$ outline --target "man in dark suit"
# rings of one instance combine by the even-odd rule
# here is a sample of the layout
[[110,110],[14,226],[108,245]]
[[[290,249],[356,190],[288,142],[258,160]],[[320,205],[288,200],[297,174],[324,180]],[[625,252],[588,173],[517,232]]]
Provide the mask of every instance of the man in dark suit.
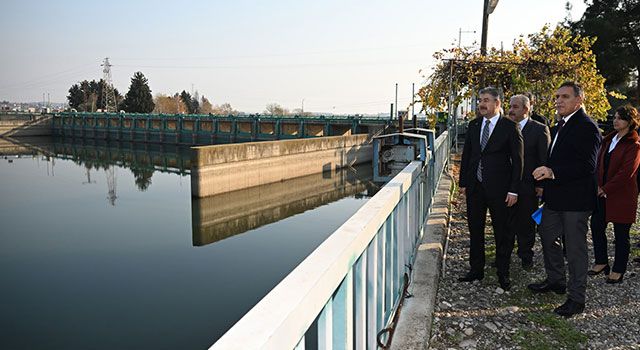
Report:
[[518,200],[518,192],[522,175],[523,141],[515,122],[499,114],[501,103],[499,92],[494,88],[490,87],[480,90],[478,111],[481,117],[470,120],[464,146],[461,163],[459,185],[465,189],[467,201],[467,216],[471,242],[470,253],[470,271],[458,280],[464,282],[484,279],[485,249],[484,239],[487,208],[490,212],[496,245],[496,261],[497,273],[500,286],[507,291],[510,287],[509,272],[509,264],[514,241],[508,230],[509,207],[513,206]]
[[[552,291],[563,295],[568,289],[568,297],[565,303],[553,310],[556,314],[567,317],[583,312],[585,305],[585,298],[588,263],[587,241],[588,219],[595,206],[597,190],[597,186],[595,174],[597,154],[601,143],[601,136],[597,126],[587,115],[582,107],[584,92],[579,84],[572,82],[564,82],[557,91],[555,98],[556,109],[561,120],[552,130],[552,141],[546,166],[537,167],[533,172],[533,177],[539,181],[544,180],[544,197],[545,203],[540,230],[547,279],[539,283],[530,284],[527,288],[540,293]],[[565,266],[562,250],[558,243],[560,235],[564,235],[569,272],[568,284],[566,283]]]
[[530,216],[538,208],[538,197],[542,195],[542,189],[533,178],[532,171],[538,167],[546,164],[548,148],[550,144],[550,134],[547,126],[533,120],[529,116],[530,103],[528,98],[524,95],[514,95],[510,100],[509,118],[516,122],[523,136],[524,144],[523,176],[518,193],[518,201],[514,208],[510,222],[511,232],[517,237],[518,247],[517,253],[521,260],[523,268],[530,269],[533,265],[533,247],[535,240],[535,223]]
[[547,126],[548,127],[550,127],[550,123],[549,119],[542,115],[537,113],[534,109],[535,99],[534,95],[530,92],[525,92],[524,95],[529,98],[530,104],[530,109],[529,113],[531,119],[536,121]]

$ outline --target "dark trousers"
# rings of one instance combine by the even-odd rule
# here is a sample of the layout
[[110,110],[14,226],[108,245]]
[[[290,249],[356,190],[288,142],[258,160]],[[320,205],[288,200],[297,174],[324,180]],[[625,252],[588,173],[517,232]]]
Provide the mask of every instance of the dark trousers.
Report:
[[[606,220],[605,198],[599,198],[597,208],[593,213],[591,219],[591,229],[595,260],[595,264],[608,264],[606,228],[608,223]],[[612,270],[618,273],[625,273],[629,257],[630,248],[629,233],[632,224],[618,223],[613,223],[615,239],[615,258]]]
[[[588,262],[587,234],[590,211],[579,212],[575,211],[555,211],[545,207],[542,214],[542,221],[540,227],[540,234],[543,251],[545,270],[547,275],[546,279],[548,283],[567,285],[568,296],[571,300],[581,303],[585,302]],[[564,234],[569,274],[568,284],[566,280],[565,264],[560,239]]]
[[492,196],[488,195],[480,182],[477,181],[472,191],[468,191],[466,200],[467,202],[467,213],[468,225],[470,233],[470,268],[473,273],[483,274],[485,263],[485,236],[486,214],[488,209],[491,216],[493,231],[496,244],[496,260],[497,274],[500,276],[508,276],[510,259],[514,244],[514,238],[509,232],[508,228],[509,210],[505,203],[506,195],[502,196]]
[[535,196],[521,195],[518,196],[518,200],[513,210],[509,225],[511,233],[517,237],[518,246],[517,255],[524,261],[531,261],[533,258],[533,248],[535,240],[535,223],[531,217],[531,215],[538,207],[538,198]]

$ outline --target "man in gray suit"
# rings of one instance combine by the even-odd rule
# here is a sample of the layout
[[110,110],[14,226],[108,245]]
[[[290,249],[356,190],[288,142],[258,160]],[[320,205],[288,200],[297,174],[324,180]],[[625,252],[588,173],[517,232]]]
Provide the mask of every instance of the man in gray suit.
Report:
[[524,141],[523,175],[518,194],[519,198],[511,217],[510,228],[511,233],[517,237],[518,247],[517,253],[521,260],[522,267],[527,270],[533,268],[533,247],[535,240],[535,224],[530,215],[538,208],[538,199],[542,194],[542,189],[532,176],[533,170],[540,166],[546,164],[548,148],[550,143],[550,133],[548,127],[530,118],[530,99],[524,95],[514,95],[510,100],[509,118],[516,122],[522,134]]

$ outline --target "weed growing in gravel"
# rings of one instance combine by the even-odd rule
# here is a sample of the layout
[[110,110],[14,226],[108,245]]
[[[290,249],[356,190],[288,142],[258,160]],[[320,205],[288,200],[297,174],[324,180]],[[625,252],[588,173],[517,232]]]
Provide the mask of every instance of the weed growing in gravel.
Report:
[[547,311],[548,312],[534,312],[527,315],[527,319],[535,324],[536,330],[520,330],[517,334],[516,338],[523,349],[580,349],[587,342],[588,337],[579,331],[567,320],[559,317]]

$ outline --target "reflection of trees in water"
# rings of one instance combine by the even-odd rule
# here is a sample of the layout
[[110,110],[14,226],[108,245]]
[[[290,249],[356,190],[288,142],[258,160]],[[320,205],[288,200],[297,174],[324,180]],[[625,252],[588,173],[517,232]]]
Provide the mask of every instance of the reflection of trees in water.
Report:
[[153,174],[153,170],[146,169],[142,168],[136,168],[132,167],[131,170],[135,178],[135,183],[139,190],[144,192],[148,189],[152,182],[151,178]]
[[[131,166],[129,167],[133,174],[135,179],[134,181],[137,187],[141,191],[146,191],[150,186],[152,182],[152,177],[154,170],[150,164],[150,160],[145,157],[141,157],[137,162],[140,166]],[[108,157],[92,159],[84,159],[76,156],[73,160],[74,163],[84,167],[88,170],[92,169],[108,171],[112,167],[114,166],[114,161]]]

